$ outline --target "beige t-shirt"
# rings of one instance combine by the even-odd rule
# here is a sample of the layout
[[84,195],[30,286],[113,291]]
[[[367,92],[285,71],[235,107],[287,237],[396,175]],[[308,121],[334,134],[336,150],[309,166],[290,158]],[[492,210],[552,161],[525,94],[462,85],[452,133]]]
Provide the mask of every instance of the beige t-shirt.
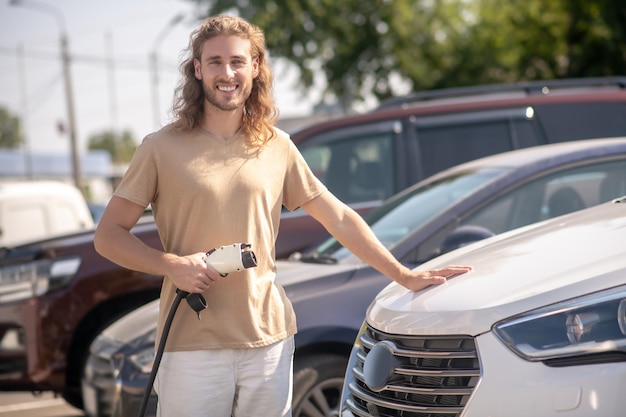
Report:
[[[296,330],[295,314],[285,292],[275,281],[274,249],[282,206],[292,210],[323,193],[327,189],[313,174],[286,132],[276,129],[277,135],[263,148],[250,148],[243,133],[224,141],[200,129],[186,133],[176,132],[167,126],[146,137],[137,149],[128,169],[114,194],[143,206],[151,204],[163,247],[167,252],[185,255],[236,243],[251,243],[259,265],[240,272],[231,273],[204,292],[208,307],[198,320],[196,313],[183,300],[177,309],[167,341],[166,351],[175,351],[266,346],[294,334]],[[166,275],[161,294],[157,342],[175,296],[175,288]]]

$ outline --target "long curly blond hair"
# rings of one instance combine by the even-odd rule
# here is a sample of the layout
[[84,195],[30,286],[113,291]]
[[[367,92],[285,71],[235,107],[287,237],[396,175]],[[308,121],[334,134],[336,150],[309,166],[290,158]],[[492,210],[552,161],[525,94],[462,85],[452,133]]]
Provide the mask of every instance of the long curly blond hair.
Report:
[[273,137],[275,133],[273,127],[278,115],[278,110],[273,95],[273,75],[266,58],[264,33],[260,28],[238,17],[223,15],[219,15],[204,20],[197,29],[191,33],[186,58],[180,67],[182,78],[175,91],[172,109],[174,117],[173,128],[180,130],[191,130],[199,127],[203,116],[205,98],[201,81],[195,78],[194,59],[200,59],[202,47],[206,41],[217,36],[227,36],[234,35],[251,41],[251,56],[258,59],[258,76],[254,78],[250,96],[245,102],[242,129],[250,139],[252,144],[258,144],[263,145]]

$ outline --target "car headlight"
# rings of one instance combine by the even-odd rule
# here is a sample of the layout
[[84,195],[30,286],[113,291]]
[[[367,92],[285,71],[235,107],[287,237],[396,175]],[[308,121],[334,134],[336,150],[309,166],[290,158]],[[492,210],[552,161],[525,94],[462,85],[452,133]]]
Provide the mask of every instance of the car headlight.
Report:
[[17,301],[19,300],[38,296],[62,287],[68,284],[74,277],[80,266],[81,260],[77,257],[53,260],[47,259],[14,264],[10,264],[0,267],[0,303]]
[[151,373],[155,357],[155,350],[156,330],[152,330],[141,337],[137,342],[132,344],[137,345],[138,349],[134,354],[128,356],[129,362],[143,373],[147,374]]
[[626,352],[626,287],[619,287],[544,307],[503,321],[494,325],[494,332],[507,346],[524,359],[531,361],[547,361],[554,365],[606,362],[623,359]]

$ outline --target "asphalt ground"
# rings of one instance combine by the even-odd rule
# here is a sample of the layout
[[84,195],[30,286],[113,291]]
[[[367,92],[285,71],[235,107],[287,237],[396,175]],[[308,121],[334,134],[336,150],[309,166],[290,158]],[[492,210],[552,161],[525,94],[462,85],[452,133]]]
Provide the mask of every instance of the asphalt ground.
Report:
[[83,412],[69,405],[60,397],[55,397],[54,394],[46,392],[35,395],[29,392],[0,392],[0,417],[86,417]]

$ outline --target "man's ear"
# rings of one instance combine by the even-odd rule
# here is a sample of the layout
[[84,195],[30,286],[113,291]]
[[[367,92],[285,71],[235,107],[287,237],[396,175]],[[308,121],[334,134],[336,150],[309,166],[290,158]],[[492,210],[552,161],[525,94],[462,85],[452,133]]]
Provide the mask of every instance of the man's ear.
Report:
[[258,76],[259,72],[259,57],[257,56],[252,59],[252,77],[255,78]]
[[195,58],[193,59],[194,69],[194,74],[196,79],[201,80],[202,80],[201,66],[199,60]]

